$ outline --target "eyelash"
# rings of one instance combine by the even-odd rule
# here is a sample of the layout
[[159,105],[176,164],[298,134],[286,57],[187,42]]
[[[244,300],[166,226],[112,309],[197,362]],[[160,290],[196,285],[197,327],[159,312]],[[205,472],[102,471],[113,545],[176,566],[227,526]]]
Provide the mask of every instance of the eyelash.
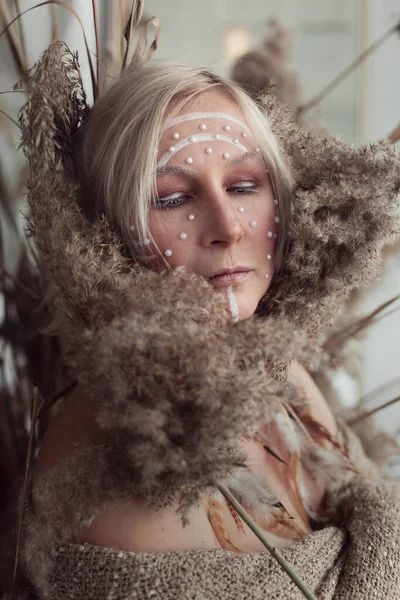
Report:
[[[179,206],[184,203],[187,196],[183,195],[169,198],[160,198],[156,200],[156,205],[159,209],[164,210],[168,210]],[[234,190],[232,191],[236,191],[240,190],[245,192],[237,194],[238,196],[257,193],[258,189],[257,184],[253,183],[252,185],[238,186],[233,186],[227,189],[228,192]]]

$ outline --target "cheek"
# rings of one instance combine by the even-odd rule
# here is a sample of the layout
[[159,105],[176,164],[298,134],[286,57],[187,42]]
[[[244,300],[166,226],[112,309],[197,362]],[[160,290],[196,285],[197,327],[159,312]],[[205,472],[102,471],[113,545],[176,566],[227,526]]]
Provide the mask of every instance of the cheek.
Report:
[[149,231],[159,251],[151,245],[149,250],[153,253],[154,258],[153,263],[160,266],[165,266],[165,259],[171,267],[184,266],[188,265],[195,252],[196,225],[187,218],[183,220],[181,215],[174,214],[172,210],[163,212],[157,210],[150,214],[149,221]]
[[257,276],[254,281],[254,287],[252,291],[257,298],[254,299],[258,302],[267,290],[272,280],[274,268],[274,256],[277,230],[279,226],[278,208],[272,195],[262,198],[260,198],[253,204],[251,212],[251,217],[257,223],[254,228],[249,229],[249,242],[251,247],[250,251],[257,269]]
[[[253,205],[249,211],[249,222],[252,239],[258,246],[264,250],[267,248],[270,253],[274,246],[277,229],[279,225],[279,219],[277,207],[272,197],[260,199]],[[254,227],[251,227],[251,221],[254,220]]]

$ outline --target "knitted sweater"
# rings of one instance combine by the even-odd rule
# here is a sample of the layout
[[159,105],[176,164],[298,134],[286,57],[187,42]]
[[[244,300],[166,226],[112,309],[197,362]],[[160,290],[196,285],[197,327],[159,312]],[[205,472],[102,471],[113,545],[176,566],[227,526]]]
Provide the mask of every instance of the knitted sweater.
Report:
[[[24,551],[26,570],[39,598],[55,600],[107,600],[149,599],[238,600],[244,598],[251,600],[300,600],[303,595],[269,553],[239,554],[222,550],[190,550],[166,553],[126,552],[86,544],[82,545],[60,541],[47,543],[50,539],[45,523],[31,515],[26,537]],[[342,426],[341,431],[350,458],[358,467],[360,474],[349,476],[332,488],[330,498],[338,519],[338,523],[313,532],[300,541],[281,551],[319,600],[362,600],[377,598],[400,599],[400,486],[380,478],[364,454],[358,439],[351,431]],[[25,598],[35,598],[32,590]]]

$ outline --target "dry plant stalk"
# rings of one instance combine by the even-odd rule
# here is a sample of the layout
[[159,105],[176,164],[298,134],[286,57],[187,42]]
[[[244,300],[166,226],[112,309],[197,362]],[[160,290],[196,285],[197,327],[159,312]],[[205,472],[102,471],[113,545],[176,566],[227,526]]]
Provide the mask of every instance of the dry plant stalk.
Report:
[[365,50],[340,73],[330,82],[312,99],[299,107],[299,113],[303,114],[321,103],[321,101],[337,87],[352,73],[368,58],[390,38],[395,32],[400,33],[400,22],[390,28],[379,38],[374,42]]
[[372,409],[366,410],[354,417],[346,420],[346,422],[350,427],[369,417],[384,409],[389,407],[400,401],[400,395],[395,398],[390,400],[391,401],[386,402],[379,406]]
[[41,298],[38,294],[29,288],[21,281],[8,270],[5,266],[0,264],[0,269],[15,285],[17,287],[25,294],[30,297],[33,301],[39,302]]
[[396,295],[396,296],[387,301],[384,302],[366,316],[362,317],[343,330],[338,331],[336,334],[332,335],[324,345],[324,350],[328,352],[334,352],[335,346],[342,345],[349,339],[358,335],[363,330],[367,328],[376,322],[376,317],[382,313],[387,307],[391,305],[399,299],[400,295]]
[[[10,50],[12,54],[20,77],[22,77],[27,71],[27,58],[23,45],[19,41],[17,37],[12,29],[6,29],[9,46]],[[7,6],[6,0],[0,0],[0,16],[5,26],[6,25],[12,23],[13,21]]]
[[11,590],[11,598],[13,595],[13,591],[15,587],[18,570],[19,560],[23,529],[26,498],[27,492],[30,467],[33,455],[35,431],[38,415],[40,412],[44,403],[43,399],[40,395],[37,387],[35,385],[32,402],[31,419],[27,453],[25,467],[25,472],[20,507],[20,514],[18,522],[17,545],[16,545],[14,569]]
[[127,65],[130,61],[131,45],[134,33],[137,29],[142,19],[143,13],[143,0],[132,0],[131,10],[125,27],[123,37],[126,43],[125,47],[125,51],[122,59],[121,72],[125,69]]
[[97,12],[96,0],[92,0],[93,21],[94,25],[95,36],[96,50],[96,83],[97,97],[100,93],[100,59],[101,61],[100,50],[99,27]]
[[283,557],[279,550],[272,546],[262,530],[253,520],[250,516],[236,499],[226,486],[220,483],[216,486],[239,516],[241,517],[260,540],[270,553],[273,556],[303,594],[308,600],[318,600],[312,592],[299,577],[297,573],[290,563]]
[[50,5],[57,5],[69,11],[78,20],[83,36],[91,77],[93,96],[95,100],[97,97],[97,84],[96,77],[90,50],[83,24],[77,12],[68,4],[62,0],[45,0],[25,10],[7,23],[6,27],[0,33],[0,37],[9,32],[12,25],[15,22],[30,11],[43,6]]
[[389,134],[388,138],[390,142],[390,143],[394,144],[398,142],[400,139],[400,125],[399,125]]

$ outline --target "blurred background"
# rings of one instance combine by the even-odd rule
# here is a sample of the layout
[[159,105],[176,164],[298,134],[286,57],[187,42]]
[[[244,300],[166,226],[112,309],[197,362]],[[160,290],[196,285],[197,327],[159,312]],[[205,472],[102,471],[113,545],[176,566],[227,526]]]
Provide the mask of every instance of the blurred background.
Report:
[[[387,136],[395,144],[399,136],[400,112],[400,36],[396,28],[400,20],[400,0],[221,0],[145,0],[143,21],[156,15],[159,19],[148,24],[148,44],[158,37],[156,57],[207,65],[258,92],[271,80],[275,83],[278,97],[292,105],[302,126],[327,129],[351,143],[370,142]],[[97,51],[100,56],[100,80],[103,87],[109,77],[118,72],[123,51],[123,31],[130,12],[130,0],[68,0],[37,3],[30,0],[0,0],[0,58],[0,277],[0,394],[0,531],[8,517],[4,508],[8,503],[16,477],[24,467],[29,427],[33,382],[37,383],[46,402],[51,402],[69,383],[59,371],[57,340],[40,334],[35,309],[40,302],[40,289],[34,249],[24,240],[23,219],[26,170],[23,154],[19,151],[18,112],[24,97],[20,92],[9,93],[53,38],[62,39],[79,55],[85,84],[91,100],[91,84],[84,35],[94,64]],[[377,316],[368,319],[368,325],[350,346],[340,367],[334,371],[327,367],[329,381],[343,408],[350,410],[361,403],[371,409],[400,395],[400,303],[395,301],[382,310],[382,304],[400,295],[400,247],[386,248],[381,278],[368,292],[358,293],[342,311],[356,319],[379,308]],[[400,424],[400,402],[376,413],[376,421],[389,432],[398,436]],[[6,571],[5,562],[0,560],[0,590]],[[8,24],[20,13],[25,13],[8,28]]]

